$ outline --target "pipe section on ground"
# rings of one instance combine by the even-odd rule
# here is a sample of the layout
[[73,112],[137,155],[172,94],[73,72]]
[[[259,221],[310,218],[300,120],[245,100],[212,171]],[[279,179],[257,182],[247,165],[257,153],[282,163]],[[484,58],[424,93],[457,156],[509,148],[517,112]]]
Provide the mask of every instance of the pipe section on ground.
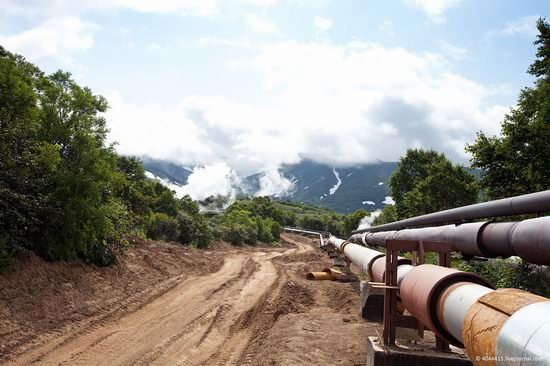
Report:
[[367,232],[377,232],[382,231],[397,230],[409,227],[441,224],[445,223],[470,221],[485,218],[550,212],[550,190],[543,191],[519,196],[465,206],[424,215],[377,226],[353,231],[352,234]]

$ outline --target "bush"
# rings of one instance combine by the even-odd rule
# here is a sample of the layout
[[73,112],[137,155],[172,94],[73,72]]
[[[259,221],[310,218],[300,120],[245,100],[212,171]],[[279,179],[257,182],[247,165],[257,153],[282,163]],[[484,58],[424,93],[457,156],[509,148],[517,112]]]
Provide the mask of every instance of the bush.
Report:
[[251,211],[241,210],[232,210],[232,211],[225,213],[221,223],[222,225],[222,235],[223,239],[235,245],[246,244],[256,244],[257,240],[257,223],[252,217]]
[[322,231],[325,229],[325,224],[322,218],[318,216],[310,215],[304,215],[298,222],[300,227],[313,230]]
[[177,219],[179,232],[178,241],[184,244],[189,244],[194,245],[200,248],[205,248],[209,247],[213,238],[213,233],[206,219],[202,216],[198,214],[194,215],[181,211],[178,215]]
[[473,272],[477,273],[491,281],[497,288],[516,288],[531,292],[546,297],[550,297],[550,287],[548,287],[549,274],[543,267],[521,261],[518,259],[509,258],[511,259],[490,259],[487,261],[460,261],[457,266],[461,270]]
[[153,213],[147,232],[148,237],[155,240],[174,241],[178,240],[178,222],[175,218],[171,217],[164,213]]

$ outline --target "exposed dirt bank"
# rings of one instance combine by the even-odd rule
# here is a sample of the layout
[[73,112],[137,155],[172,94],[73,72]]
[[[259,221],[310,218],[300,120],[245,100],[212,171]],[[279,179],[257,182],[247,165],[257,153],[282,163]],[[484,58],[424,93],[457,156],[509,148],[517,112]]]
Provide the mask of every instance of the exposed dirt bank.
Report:
[[0,277],[0,360],[7,364],[82,365],[313,365],[327,364],[346,365],[363,364],[366,359],[365,337],[374,334],[377,327],[363,321],[358,314],[356,284],[304,280],[305,271],[321,269],[329,264],[328,258],[317,249],[311,240],[291,235],[284,235],[282,248],[253,247],[235,248],[221,243],[209,251],[194,250],[177,245],[150,242],[137,244],[118,265],[108,268],[97,268],[78,262],[70,264],[45,262],[31,255],[21,261],[14,272]]

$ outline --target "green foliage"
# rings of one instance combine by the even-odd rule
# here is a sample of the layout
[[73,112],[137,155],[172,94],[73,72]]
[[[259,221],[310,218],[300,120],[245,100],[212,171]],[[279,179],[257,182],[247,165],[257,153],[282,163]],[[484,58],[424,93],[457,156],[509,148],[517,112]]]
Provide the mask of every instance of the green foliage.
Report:
[[361,220],[370,214],[364,210],[360,209],[354,212],[354,213],[344,216],[342,228],[342,233],[346,238],[350,236],[351,232],[352,231],[357,229]]
[[208,246],[212,238],[211,228],[199,212],[198,205],[187,196],[178,201],[170,189],[155,181],[146,178],[143,166],[138,158],[118,156],[106,142],[107,127],[103,114],[108,107],[105,99],[76,84],[69,74],[60,71],[47,75],[21,57],[13,55],[0,47],[0,268],[7,266],[18,249],[27,248],[50,260],[82,258],[100,265],[115,263],[117,253],[125,248],[128,235],[137,235],[166,240],[176,240],[180,235],[181,222],[175,219],[181,211],[190,215],[189,243],[203,247]]
[[184,244],[188,244],[196,246],[200,248],[206,248],[210,246],[213,238],[213,233],[207,221],[203,216],[198,214],[198,210],[196,213],[185,211],[180,211],[177,217],[178,229],[179,234],[178,241]]
[[152,239],[157,240],[172,241],[176,241],[179,235],[178,228],[179,221],[174,218],[164,213],[160,212],[152,213],[151,222],[147,231],[147,236]]
[[550,85],[550,25],[543,19],[539,19],[537,26],[539,34],[535,43],[538,47],[537,58],[527,71],[536,77],[535,85],[520,92],[517,105],[506,116],[501,127],[501,133],[499,137],[489,137],[480,132],[474,144],[467,146],[467,150],[472,154],[472,166],[482,169],[481,185],[489,199],[495,199],[550,189],[550,143]]
[[321,231],[325,230],[325,223],[322,217],[323,216],[309,215],[309,214],[301,217],[298,221],[299,227],[306,229]]
[[400,159],[397,169],[392,175],[390,179],[391,194],[396,203],[395,208],[398,219],[406,218],[474,203],[477,199],[477,191],[475,177],[461,166],[452,164],[444,155],[431,150],[426,151],[421,149],[409,149],[404,157]]
[[251,245],[256,244],[258,238],[257,235],[258,228],[255,220],[253,219],[252,212],[240,209],[234,209],[223,214],[222,225],[222,233],[223,239],[235,245],[249,244]]
[[457,266],[461,270],[478,273],[490,281],[498,288],[516,288],[531,292],[546,297],[550,297],[550,287],[548,287],[548,275],[543,267],[511,259],[491,259],[487,261],[460,261]]

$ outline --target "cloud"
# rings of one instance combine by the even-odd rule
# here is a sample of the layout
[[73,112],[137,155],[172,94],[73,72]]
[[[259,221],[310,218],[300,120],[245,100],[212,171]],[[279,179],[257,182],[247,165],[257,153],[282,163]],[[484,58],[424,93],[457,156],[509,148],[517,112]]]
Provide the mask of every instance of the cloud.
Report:
[[188,194],[195,200],[202,200],[210,196],[218,194],[226,196],[235,197],[236,193],[236,187],[241,185],[240,179],[234,170],[229,167],[225,162],[218,162],[202,167],[194,168],[193,172],[188,178],[188,182],[185,186],[175,188],[177,196],[181,196]]
[[436,44],[443,52],[451,58],[456,60],[460,60],[465,59],[467,55],[467,51],[466,49],[449,43],[445,41],[439,40],[441,41],[436,42]]
[[211,16],[217,13],[219,6],[219,0],[157,0],[153,1],[147,0],[54,0],[50,1],[30,0],[23,2],[19,0],[4,0],[2,4],[3,10],[6,14],[13,16],[25,16],[29,17],[38,16],[48,17],[63,14],[81,14],[91,11],[108,11],[129,10],[144,13],[177,14],[195,16]]
[[[361,220],[356,230],[365,229],[371,226],[371,225],[374,221],[382,212],[381,210],[376,210],[372,212],[371,212]],[[366,201],[369,202],[371,201]]]
[[72,62],[72,54],[75,52],[84,51],[92,47],[94,42],[93,33],[100,27],[90,22],[84,21],[77,17],[69,17],[52,18],[46,21],[33,28],[16,34],[8,35],[0,35],[0,43],[10,51],[22,54],[32,60],[37,60],[48,57],[55,57],[67,63]]
[[537,15],[530,16],[523,16],[513,21],[506,23],[505,27],[499,32],[504,35],[509,36],[520,34],[534,38],[538,33],[536,26],[536,23],[540,16]]
[[394,23],[390,20],[384,20],[383,22],[378,25],[378,29],[385,34],[389,36],[393,36],[395,33],[395,28]]
[[[502,119],[509,107],[490,102],[497,91],[493,87],[477,83],[449,70],[447,60],[438,53],[415,53],[402,48],[387,48],[379,45],[357,42],[345,43],[281,41],[255,44],[246,58],[235,56],[227,60],[232,70],[256,77],[261,86],[255,92],[270,103],[237,100],[228,97],[213,95],[197,95],[184,98],[175,109],[166,109],[154,104],[143,106],[128,105],[116,92],[108,96],[112,107],[107,115],[111,139],[119,141],[118,151],[130,154],[147,154],[155,158],[168,159],[189,166],[214,164],[223,160],[232,170],[244,175],[270,170],[284,163],[294,163],[306,158],[340,167],[383,160],[396,161],[411,147],[433,148],[445,153],[455,161],[466,162],[468,158],[464,151],[465,143],[475,141],[476,132],[481,130],[490,135],[498,133]],[[287,184],[268,174],[264,189]]]
[[260,189],[256,194],[256,196],[264,196],[283,195],[288,192],[293,188],[294,184],[288,179],[284,177],[278,169],[270,169],[261,176],[259,180]]
[[332,27],[333,21],[330,19],[319,16],[315,16],[317,17],[314,17],[313,22],[315,28],[317,32],[322,33],[327,31]]
[[259,15],[251,13],[247,13],[245,17],[248,27],[252,32],[261,34],[274,35],[281,35],[282,33],[276,24],[272,22],[265,18],[259,16]]
[[445,12],[449,9],[458,5],[462,0],[404,0],[407,5],[413,6],[421,10],[433,21],[437,23],[442,23],[446,21]]

